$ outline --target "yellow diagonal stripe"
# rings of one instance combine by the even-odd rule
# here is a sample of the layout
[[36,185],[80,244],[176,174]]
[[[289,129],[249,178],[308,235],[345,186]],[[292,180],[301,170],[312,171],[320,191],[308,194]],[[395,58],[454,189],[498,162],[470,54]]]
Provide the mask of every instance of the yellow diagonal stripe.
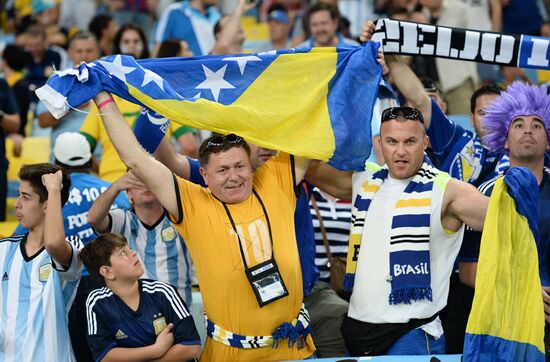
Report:
[[[233,132],[242,136],[250,142],[265,147],[280,150],[304,157],[327,161],[333,155],[336,146],[327,104],[329,82],[334,76],[336,71],[337,53],[334,48],[316,48],[308,54],[285,54],[278,56],[235,102],[227,106],[203,99],[193,101],[152,99],[137,88],[127,85],[130,94],[142,103],[171,120],[200,129],[206,129],[223,133]],[[263,121],[251,123],[251,118]]]

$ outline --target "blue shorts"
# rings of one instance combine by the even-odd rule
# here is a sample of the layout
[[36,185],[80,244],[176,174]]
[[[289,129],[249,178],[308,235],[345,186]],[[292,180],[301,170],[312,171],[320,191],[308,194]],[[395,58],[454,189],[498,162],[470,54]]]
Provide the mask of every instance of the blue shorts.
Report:
[[395,342],[391,346],[386,355],[422,355],[445,354],[445,338],[443,334],[437,341],[433,336],[428,334],[419,328],[410,331],[401,337]]

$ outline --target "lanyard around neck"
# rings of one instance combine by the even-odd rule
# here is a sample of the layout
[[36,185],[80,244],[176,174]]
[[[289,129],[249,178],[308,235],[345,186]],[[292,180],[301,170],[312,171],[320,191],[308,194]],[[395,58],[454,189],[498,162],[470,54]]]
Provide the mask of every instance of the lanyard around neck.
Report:
[[[246,258],[244,252],[240,236],[236,228],[236,225],[228,208],[226,202],[221,202],[231,223],[233,229],[236,235],[237,235],[239,248],[243,264],[246,270],[248,266],[246,262]],[[272,258],[274,258],[274,250],[273,243],[272,230],[269,218],[264,203],[260,197],[257,193],[255,189],[252,189],[253,193],[255,197],[256,197],[260,204],[264,214],[267,222],[270,240],[272,252]]]

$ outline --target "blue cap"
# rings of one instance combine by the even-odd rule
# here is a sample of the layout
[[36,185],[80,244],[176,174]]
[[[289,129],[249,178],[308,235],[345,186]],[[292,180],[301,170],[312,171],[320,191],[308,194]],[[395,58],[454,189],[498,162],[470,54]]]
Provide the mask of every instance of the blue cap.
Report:
[[285,11],[281,10],[272,10],[268,15],[268,20],[274,20],[284,24],[288,24],[290,23],[290,19],[288,15]]
[[56,1],[54,0],[32,0],[31,5],[33,10],[33,14],[39,14],[48,9],[52,8],[56,6]]

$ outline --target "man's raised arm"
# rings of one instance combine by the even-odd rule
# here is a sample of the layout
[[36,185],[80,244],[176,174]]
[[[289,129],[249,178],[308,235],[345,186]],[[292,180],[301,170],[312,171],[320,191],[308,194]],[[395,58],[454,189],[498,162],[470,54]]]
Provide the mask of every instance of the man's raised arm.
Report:
[[442,211],[442,224],[446,229],[456,231],[460,227],[462,223],[466,224],[476,231],[482,231],[489,202],[489,198],[481,193],[479,190],[470,184],[457,180],[451,178],[447,185],[444,197]]
[[148,156],[141,148],[133,132],[123,118],[111,95],[106,92],[101,92],[93,98],[99,110],[105,127],[111,141],[121,159],[147,187],[155,196],[166,210],[176,217],[176,219],[180,218],[176,196],[174,180],[172,172],[162,164],[153,158]]
[[316,162],[310,166],[304,178],[313,185],[332,196],[344,200],[352,200],[352,176],[353,172],[349,171],[344,171],[338,170],[324,162]]
[[[403,61],[401,57],[397,55],[386,55],[385,60],[396,86],[404,97],[411,105],[420,110],[423,116],[426,128],[429,128],[431,118],[432,108],[431,100],[418,77],[407,64]],[[371,21],[366,21],[363,25],[361,31],[360,39],[363,43],[371,40],[376,25]]]

